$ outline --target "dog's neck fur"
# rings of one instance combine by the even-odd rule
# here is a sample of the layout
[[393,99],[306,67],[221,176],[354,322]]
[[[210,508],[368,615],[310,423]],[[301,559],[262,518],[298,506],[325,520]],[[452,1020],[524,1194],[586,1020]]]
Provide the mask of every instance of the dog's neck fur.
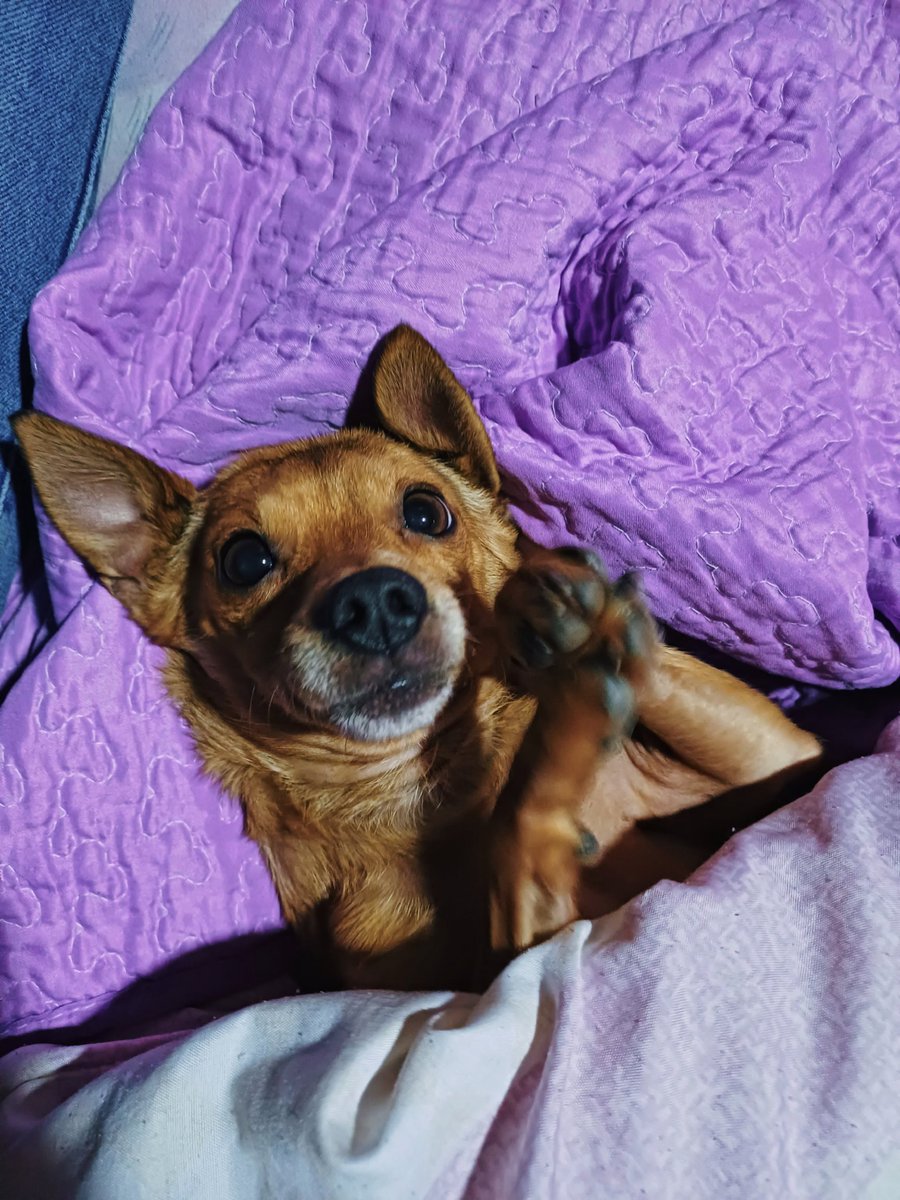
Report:
[[[397,961],[397,978],[405,980],[420,967],[426,979],[434,955],[447,957],[461,940],[456,936],[429,938],[426,947],[415,936],[431,930],[438,901],[429,901],[462,877],[475,895],[480,865],[463,857],[483,840],[472,836],[472,826],[489,818],[534,712],[534,700],[519,694],[491,673],[481,674],[458,688],[437,728],[389,744],[352,742],[336,733],[308,728],[285,734],[224,716],[220,707],[197,686],[197,667],[185,654],[171,653],[166,673],[168,689],[181,708],[208,771],[243,804],[246,833],[263,849],[286,919],[302,930],[301,916],[315,904],[328,906],[329,940],[335,943],[342,978],[367,984],[368,928],[374,943],[384,946],[386,925],[394,926],[396,945],[411,943]],[[385,985],[385,955],[377,959],[378,986]],[[460,986],[468,983],[461,966]],[[361,924],[360,911],[372,916]]]

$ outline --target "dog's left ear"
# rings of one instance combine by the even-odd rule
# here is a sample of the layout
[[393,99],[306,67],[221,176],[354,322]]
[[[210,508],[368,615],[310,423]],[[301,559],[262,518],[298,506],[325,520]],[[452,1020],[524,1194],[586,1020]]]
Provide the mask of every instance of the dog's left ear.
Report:
[[387,335],[374,368],[373,384],[375,404],[382,427],[386,433],[420,450],[447,460],[471,482],[493,494],[499,493],[500,477],[489,438],[468,394],[441,357],[425,338],[409,326],[400,325]]

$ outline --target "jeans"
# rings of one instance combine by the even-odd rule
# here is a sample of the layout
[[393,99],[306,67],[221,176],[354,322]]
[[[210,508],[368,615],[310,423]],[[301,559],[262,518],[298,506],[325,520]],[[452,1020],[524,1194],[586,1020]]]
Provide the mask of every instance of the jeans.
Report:
[[132,5],[130,0],[14,0],[0,4],[0,318],[0,611],[24,551],[33,551],[34,527],[29,488],[10,430],[9,416],[30,403],[31,379],[25,330],[29,307],[38,289],[53,275],[75,243],[92,207],[115,73]]

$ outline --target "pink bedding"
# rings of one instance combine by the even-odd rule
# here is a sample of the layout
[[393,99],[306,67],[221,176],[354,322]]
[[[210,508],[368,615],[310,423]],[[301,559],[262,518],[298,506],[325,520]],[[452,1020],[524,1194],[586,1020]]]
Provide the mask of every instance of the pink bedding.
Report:
[[0,1061],[0,1143],[6,1200],[142,1197],[146,1200],[314,1200],[502,1200],[568,1200],[585,1197],[745,1200],[756,1197],[818,1200],[890,1200],[900,1192],[900,722],[895,722],[873,755],[838,768],[808,797],[738,837],[689,885],[662,884],[603,922],[581,923],[514,962],[485,997],[367,993],[287,998],[247,1006],[247,996],[181,1015],[145,1036],[86,1048],[27,1047]]

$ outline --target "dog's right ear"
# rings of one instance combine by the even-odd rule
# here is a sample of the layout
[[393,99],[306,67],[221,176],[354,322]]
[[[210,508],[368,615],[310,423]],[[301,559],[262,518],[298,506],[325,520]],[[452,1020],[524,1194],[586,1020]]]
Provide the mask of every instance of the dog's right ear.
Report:
[[172,646],[181,640],[182,612],[178,575],[183,571],[175,559],[198,493],[191,483],[156,465],[134,451],[49,416],[32,412],[15,417],[12,424],[29,466],[40,501],[64,538],[153,639]]
[[489,438],[468,394],[439,354],[423,336],[409,326],[400,325],[387,335],[380,348],[373,376],[374,399],[380,425],[388,434],[422,451],[447,460],[469,480],[492,494],[500,492],[500,477]]

